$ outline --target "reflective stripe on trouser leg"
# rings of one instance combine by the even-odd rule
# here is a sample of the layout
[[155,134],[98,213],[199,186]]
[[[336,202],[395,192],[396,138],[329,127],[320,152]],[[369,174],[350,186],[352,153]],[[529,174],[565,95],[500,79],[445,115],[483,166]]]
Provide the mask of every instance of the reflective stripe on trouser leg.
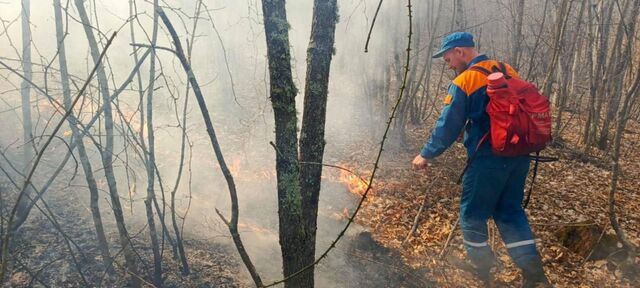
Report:
[[483,247],[488,246],[488,245],[487,241],[481,242],[473,242],[465,240],[463,240],[463,242],[464,244],[475,248],[479,248]]
[[[542,269],[540,260],[540,256],[537,251],[534,239],[529,239],[515,242],[507,243],[505,245],[509,254],[515,263],[518,267],[524,270],[540,269]],[[532,267],[534,266],[541,266],[539,267]]]
[[536,249],[534,238],[525,212],[521,205],[524,194],[524,186],[529,168],[529,159],[513,159],[511,166],[511,175],[505,185],[495,209],[493,217],[497,227],[511,257],[517,266],[521,268],[529,266],[532,261],[539,259],[539,255]]
[[535,240],[533,239],[529,240],[525,240],[516,242],[508,243],[505,245],[507,249],[517,248],[522,246],[529,245],[533,245],[535,244]]
[[487,273],[494,265],[494,256],[493,252],[487,242],[488,241],[480,242],[474,242],[463,240],[464,246],[467,256],[467,257],[471,262],[478,273]]
[[479,272],[487,271],[494,265],[494,258],[492,250],[487,244],[487,221],[492,215],[500,193],[509,175],[502,169],[494,169],[497,164],[500,168],[503,160],[493,157],[480,157],[473,160],[463,179],[463,189],[460,202],[460,226],[463,234],[464,242],[464,247],[467,253],[468,258]]

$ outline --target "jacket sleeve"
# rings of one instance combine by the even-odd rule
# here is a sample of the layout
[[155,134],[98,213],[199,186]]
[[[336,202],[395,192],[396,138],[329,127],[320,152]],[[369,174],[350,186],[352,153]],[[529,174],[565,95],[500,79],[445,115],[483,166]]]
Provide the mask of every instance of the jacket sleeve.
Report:
[[448,90],[449,93],[445,99],[445,106],[433,130],[429,139],[422,149],[420,154],[423,158],[430,159],[437,157],[445,151],[448,147],[452,145],[459,135],[464,127],[467,117],[467,95],[458,86],[451,84]]

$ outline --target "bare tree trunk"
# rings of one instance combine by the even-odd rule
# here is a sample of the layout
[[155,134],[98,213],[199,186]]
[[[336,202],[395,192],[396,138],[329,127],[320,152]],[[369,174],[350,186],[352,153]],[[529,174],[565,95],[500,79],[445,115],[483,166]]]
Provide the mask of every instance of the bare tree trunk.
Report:
[[235,183],[232,175],[224,159],[205,101],[202,92],[184,52],[182,45],[173,26],[160,5],[157,9],[158,16],[162,19],[174,43],[176,56],[178,57],[190,83],[195,95],[202,114],[211,144],[220,167],[227,183],[230,195],[232,208],[232,217],[228,222],[216,208],[216,211],[228,227],[235,245],[256,286],[261,287],[262,281],[245,249],[238,231],[238,222],[239,214],[237,194]]
[[[429,40],[426,52],[427,57],[427,63],[425,67],[425,70],[427,74],[425,77],[423,98],[421,98],[419,115],[420,119],[424,119],[426,115],[425,114],[429,107],[428,104],[428,98],[430,98],[431,81],[432,75],[433,63],[433,59],[431,56],[433,53],[434,47],[434,43],[437,35],[436,33],[440,24],[442,12],[443,3],[444,1],[440,0],[438,3],[438,7],[435,13],[435,19],[431,26],[429,30]],[[433,11],[429,14],[433,16]]]
[[[298,92],[292,78],[288,30],[289,29],[284,0],[277,0],[271,1],[263,0],[262,5],[269,66],[270,84],[270,96],[274,112],[275,128],[276,162],[279,215],[279,234],[281,250],[283,261],[283,272],[286,277],[302,269],[308,262],[295,251],[307,245],[303,217],[299,165],[297,161],[297,121],[295,97]],[[285,287],[300,287],[309,276],[292,278],[285,283]]]
[[[577,97],[578,91],[578,83],[581,83],[581,79],[578,78],[579,75],[583,75],[585,67],[590,68],[589,64],[585,65],[583,61],[585,61],[584,57],[591,55],[587,50],[590,44],[582,39],[586,37],[581,37],[581,30],[579,27],[577,30],[577,36],[575,40],[577,43],[575,44],[576,50],[574,54],[571,70],[571,78],[569,90],[570,100],[572,100],[571,109],[573,110],[580,111],[581,104]],[[588,3],[584,2],[583,4],[586,8],[586,10],[589,10]],[[584,26],[588,26],[591,24],[587,22]],[[590,27],[586,27],[587,31]],[[584,10],[582,13],[584,14]]]
[[154,0],[153,5],[153,29],[151,43],[150,67],[147,99],[146,108],[147,113],[146,126],[147,130],[148,152],[148,158],[146,163],[147,177],[147,197],[144,201],[147,215],[147,219],[154,259],[154,284],[158,286],[162,286],[162,262],[158,238],[154,218],[152,203],[156,197],[154,189],[155,179],[155,151],[153,119],[153,96],[155,80],[155,73],[156,51],[154,47],[156,45],[158,32],[158,0]]
[[[640,85],[640,69],[637,69],[635,79],[625,98],[622,109],[619,115],[619,119],[617,123],[613,146],[613,162],[611,188],[608,197],[608,212],[611,224],[619,240],[628,252],[627,259],[627,263],[635,264],[636,254],[634,245],[626,239],[624,232],[617,221],[617,217],[615,213],[615,195],[617,188],[618,180],[621,172],[619,163],[621,142],[624,135],[624,131],[628,118],[628,114],[632,104],[638,96],[638,89]],[[637,14],[639,4],[636,2],[634,5],[634,10]]]
[[556,71],[558,60],[560,53],[561,47],[561,43],[564,36],[565,29],[570,13],[573,0],[562,0],[560,9],[557,14],[556,21],[556,29],[554,35],[553,53],[552,59],[547,72],[542,89],[543,93],[546,97],[551,97],[551,92],[553,84],[553,77]]
[[466,20],[464,7],[463,2],[463,0],[455,0],[454,16],[455,22],[455,30],[461,30],[465,29],[467,25]]
[[[395,127],[396,131],[400,137],[401,145],[405,147],[406,139],[406,126],[409,119],[415,101],[414,97],[418,89],[420,80],[416,81],[416,77],[420,59],[418,53],[414,58],[411,65],[409,75],[407,81],[407,96],[403,100],[400,107],[398,108],[397,117],[395,120]],[[422,26],[418,24],[416,40],[413,48],[415,51],[419,50],[421,35],[420,31]],[[425,74],[422,74],[418,77],[421,77]],[[397,79],[401,81],[402,77]]]
[[561,139],[561,135],[559,135],[562,125],[562,118],[569,95],[568,91],[571,86],[570,83],[575,81],[575,79],[571,78],[575,76],[574,71],[569,71],[570,66],[574,69],[578,68],[574,64],[579,53],[575,52],[581,29],[581,24],[585,6],[585,2],[582,2],[580,9],[574,34],[569,45],[571,46],[567,51],[570,55],[567,60],[560,65],[564,68],[562,72],[561,79],[563,79],[556,101],[557,116],[555,120],[554,133],[553,133],[555,141]]
[[[77,122],[75,117],[69,117],[69,124],[73,137],[77,144],[79,157],[86,179],[90,194],[90,207],[98,241],[98,246],[101,252],[103,263],[105,268],[110,274],[114,273],[112,262],[104,230],[99,207],[99,193],[91,164],[89,159],[80,133],[77,126]],[[58,56],[60,68],[61,82],[63,90],[64,104],[67,110],[71,108],[71,93],[69,85],[69,77],[67,69],[66,52],[64,41],[65,36],[63,29],[63,24],[61,4],[60,0],[54,0],[54,7],[56,27],[56,36],[58,48]]]
[[[111,105],[111,101],[108,88],[107,78],[104,69],[104,65],[100,64],[97,70],[97,77],[104,107],[104,121],[106,136],[106,142],[103,150],[101,154],[113,210],[120,237],[120,244],[122,245],[128,271],[134,275],[130,277],[130,284],[134,287],[140,287],[140,281],[137,277],[138,272],[136,260],[133,253],[123,214],[118,192],[116,179],[114,174],[113,163],[113,118]],[[92,30],[89,19],[83,4],[84,0],[75,0],[75,4],[79,14],[89,45],[92,58],[94,63],[98,63],[99,55],[98,45]]]
[[[325,133],[326,111],[330,70],[335,38],[335,29],[338,16],[337,0],[315,0],[313,9],[312,30],[307,51],[307,72],[306,76],[303,115],[300,137],[300,161],[305,162],[322,163],[325,144],[324,137]],[[314,263],[315,255],[318,205],[321,183],[322,165],[300,165],[300,183],[302,199],[302,203],[306,245],[298,248],[299,257],[302,261],[295,261],[303,265],[295,268],[299,270]],[[314,287],[314,268],[312,267],[285,284],[290,287]],[[283,229],[291,229],[291,227],[279,227]]]
[[585,124],[582,137],[582,141],[585,145],[584,149],[584,153],[587,154],[590,146],[590,129],[593,116],[592,116],[595,112],[595,91],[593,86],[595,85],[595,75],[593,58],[594,53],[592,49],[594,45],[595,38],[594,33],[594,25],[593,20],[595,14],[591,6],[591,0],[589,0],[587,30],[588,31],[587,44],[585,50],[587,50],[585,55],[587,59],[589,91],[589,97],[587,102],[588,108],[587,107],[588,115]]
[[613,9],[611,6],[615,4],[603,0],[600,4],[600,19],[597,26],[598,27],[597,43],[593,37],[591,43],[599,45],[594,51],[595,55],[591,56],[597,61],[591,71],[590,91],[589,112],[587,122],[585,126],[585,132],[583,136],[583,140],[585,144],[584,154],[588,154],[591,146],[596,138],[597,129],[599,125],[600,112],[601,94],[602,79],[606,76],[605,66],[608,47],[609,29],[608,21],[610,21]]
[[[615,57],[612,57],[612,66],[615,59],[620,59],[614,63],[616,63],[616,67],[613,71],[612,80],[612,84],[608,99],[610,99],[608,105],[606,116],[603,123],[598,144],[599,149],[606,150],[609,143],[609,131],[611,123],[614,119],[618,111],[622,93],[622,87],[624,80],[625,70],[627,70],[632,59],[632,49],[634,46],[635,29],[637,16],[638,11],[633,8],[627,20],[624,14],[619,16],[621,17],[616,38],[616,43],[618,43],[618,48],[624,35],[626,35],[627,41],[623,51]],[[628,7],[631,1],[625,1],[625,3],[623,11],[628,11]],[[614,51],[619,49],[614,49]]]
[[[183,275],[190,275],[190,270],[185,251],[181,232],[178,224],[176,211],[175,198],[181,179],[184,165],[186,144],[187,144],[187,131],[186,131],[189,94],[190,88],[191,90],[190,82],[187,82],[187,87],[186,87],[184,103],[182,114],[181,133],[182,131],[181,140],[180,161],[178,167],[177,175],[174,188],[171,193],[171,215],[173,228],[176,235],[176,243],[178,250],[182,267],[181,271]],[[202,0],[199,0],[197,4],[194,19],[193,28],[191,32],[191,39],[187,39],[187,53],[186,58],[188,64],[191,65],[191,58],[196,32],[197,25],[202,5]]]
[[[22,112],[23,144],[22,146],[23,160],[23,175],[27,175],[30,170],[34,156],[34,147],[32,142],[33,136],[32,131],[33,131],[31,115],[30,90],[31,86],[28,81],[32,80],[31,47],[30,12],[30,0],[22,0],[21,18],[22,28],[22,67],[24,76],[26,79],[22,81],[20,88],[22,104]],[[34,193],[33,189],[29,186],[26,186],[25,197],[20,198],[16,218],[15,225],[8,228],[14,233],[20,225],[25,221],[28,215],[28,207],[29,201]]]
[[[138,132],[139,130],[139,138],[144,139],[144,124],[145,120],[144,113],[144,92],[141,74],[140,70],[136,70],[135,77],[138,85],[137,89],[139,101],[138,104],[138,110],[140,114]],[[134,21],[129,21],[130,31],[131,43],[137,43],[135,35]],[[135,4],[135,0],[129,0],[129,17],[135,17],[136,11]],[[138,62],[138,47],[132,46],[132,52],[133,58],[136,63]],[[133,213],[133,197],[131,188],[129,192],[130,208],[132,215]],[[144,141],[140,142],[144,145]]]
[[519,70],[519,60],[521,51],[521,45],[523,40],[523,36],[522,32],[524,15],[525,0],[519,0],[516,9],[516,17],[514,17],[514,23],[513,27],[515,27],[515,31],[513,33],[512,49],[510,57],[510,62],[511,66],[518,70]]

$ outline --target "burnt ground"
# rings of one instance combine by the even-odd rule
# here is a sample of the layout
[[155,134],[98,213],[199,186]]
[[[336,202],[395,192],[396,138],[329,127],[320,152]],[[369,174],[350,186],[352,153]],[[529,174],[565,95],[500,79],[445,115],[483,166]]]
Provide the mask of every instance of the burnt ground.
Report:
[[[105,223],[111,254],[118,254],[115,265],[116,272],[114,276],[105,275],[96,241],[92,221],[77,211],[82,211],[82,207],[69,206],[73,201],[58,202],[60,199],[48,199],[47,204],[55,214],[55,218],[66,236],[62,235],[52,222],[39,211],[34,210],[28,221],[22,227],[13,242],[12,256],[13,264],[10,268],[9,279],[5,284],[11,287],[87,287],[79,273],[78,267],[91,287],[125,287],[123,261],[115,227],[107,222]],[[173,258],[169,247],[165,247],[163,258],[164,282],[166,287],[245,287],[237,276],[241,268],[230,247],[211,241],[193,240],[187,238],[185,241],[191,272],[187,277],[179,274],[179,262]],[[143,263],[146,271],[151,271],[152,252],[147,242],[146,226],[143,230],[129,230],[136,253]],[[70,253],[65,237],[69,240],[73,253]],[[149,282],[149,277],[142,273],[144,279]]]
[[[66,187],[80,191],[67,191],[67,197],[60,197],[61,193],[52,194],[46,201],[64,235],[56,227],[51,220],[35,207],[29,219],[20,230],[13,242],[12,253],[13,262],[5,286],[14,287],[87,287],[82,278],[93,287],[127,287],[122,254],[117,233],[107,206],[102,206],[103,218],[112,255],[116,254],[115,275],[111,277],[104,272],[88,207],[76,195],[85,191],[80,187]],[[434,285],[427,278],[427,270],[408,266],[398,251],[380,245],[368,228],[355,223],[330,254],[316,269],[317,287],[426,287]],[[213,237],[203,237],[196,231],[190,230],[185,236],[185,246],[191,271],[189,276],[179,274],[180,262],[173,258],[169,244],[165,243],[163,258],[164,287],[253,287],[252,283],[228,236],[222,232]],[[349,193],[344,184],[328,181],[323,189],[325,202],[319,212],[318,255],[327,247],[347,221],[347,214],[352,212],[358,199],[356,195]],[[270,246],[269,257],[279,258],[279,247],[277,243],[277,228],[271,223],[247,217],[240,224],[247,246]],[[152,270],[152,252],[149,245],[146,226],[137,219],[129,229],[137,256],[145,270],[140,275],[147,287],[151,287],[149,274]],[[267,283],[279,279],[280,264],[276,261],[269,270],[262,271],[263,281]],[[254,261],[259,269],[265,266],[264,259],[258,256]],[[15,193],[8,185],[3,185],[3,190]],[[262,241],[259,245],[250,241]]]

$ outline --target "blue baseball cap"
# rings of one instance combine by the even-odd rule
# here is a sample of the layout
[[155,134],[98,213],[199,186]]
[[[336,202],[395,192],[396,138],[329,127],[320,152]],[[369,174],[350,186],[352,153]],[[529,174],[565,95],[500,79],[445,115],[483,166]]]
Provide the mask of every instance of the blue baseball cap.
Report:
[[444,53],[453,48],[458,47],[474,47],[475,45],[473,39],[473,35],[467,32],[454,32],[443,39],[440,50],[431,56],[434,58],[440,58]]

